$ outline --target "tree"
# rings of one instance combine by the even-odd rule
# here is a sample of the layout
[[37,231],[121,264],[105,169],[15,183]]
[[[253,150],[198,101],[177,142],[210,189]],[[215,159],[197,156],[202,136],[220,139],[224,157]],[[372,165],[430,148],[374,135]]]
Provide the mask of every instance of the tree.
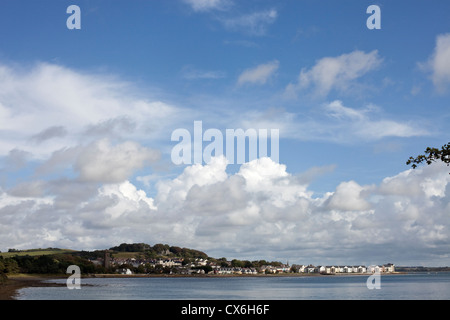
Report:
[[145,269],[144,265],[140,264],[135,270],[135,272],[141,274],[146,273],[146,267]]
[[171,246],[169,249],[169,251],[176,255],[177,256],[181,255],[182,251],[182,248],[175,246]]
[[234,267],[238,267],[243,268],[244,266],[244,262],[240,260],[236,259],[233,259],[231,262],[231,266]]
[[419,163],[425,162],[429,165],[436,161],[441,161],[445,163],[449,166],[450,164],[450,142],[446,144],[440,149],[428,147],[425,151],[425,155],[419,155],[415,158],[411,156],[406,163],[408,165],[412,164],[412,168],[415,169]]
[[190,258],[184,258],[182,262],[182,266],[184,266],[190,264],[192,262]]
[[0,272],[0,284],[2,284],[6,282],[7,278],[6,274],[4,274],[1,270]]
[[4,272],[8,274],[9,273],[16,273],[20,271],[18,264],[16,260],[12,258],[8,258],[10,259],[5,259],[4,264],[5,267]]
[[166,251],[168,251],[170,247],[168,246],[170,245],[164,244],[166,245],[162,244],[156,244],[153,246],[153,250],[158,254],[166,254]]
[[198,266],[191,268],[194,270],[203,270],[205,274],[207,274],[213,270],[211,266],[207,265],[205,266]]

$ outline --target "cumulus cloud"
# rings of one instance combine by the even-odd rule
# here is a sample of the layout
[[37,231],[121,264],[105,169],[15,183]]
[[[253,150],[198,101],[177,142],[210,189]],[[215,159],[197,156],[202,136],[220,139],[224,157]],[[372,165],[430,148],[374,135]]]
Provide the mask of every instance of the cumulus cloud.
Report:
[[439,93],[443,93],[447,90],[450,83],[450,33],[442,34],[437,36],[436,42],[436,46],[432,55],[428,61],[424,64],[418,64],[425,70],[431,72],[431,78],[436,89]]
[[370,209],[371,206],[363,196],[363,192],[367,189],[358,184],[354,181],[347,182],[343,182],[337,187],[335,192],[329,199],[327,207],[332,210],[353,211],[362,211]]
[[154,199],[147,197],[146,193],[142,190],[138,190],[133,184],[128,181],[126,181],[119,184],[107,184],[102,186],[99,190],[99,197],[103,197],[116,198],[115,205],[107,208],[106,213],[110,214],[112,219],[115,219],[119,216],[137,211],[139,211],[141,207],[145,207],[149,213],[157,209],[154,204]]
[[270,77],[278,70],[279,66],[279,62],[277,60],[259,65],[254,68],[245,70],[238,78],[238,85],[242,85],[247,83],[252,84],[265,84]]
[[382,58],[380,58],[377,50],[367,53],[358,50],[347,54],[343,54],[336,57],[326,57],[319,60],[316,63],[311,69],[302,69],[296,83],[292,83],[287,86],[286,91],[286,96],[296,96],[298,92],[312,88],[314,96],[327,96],[333,90],[340,92],[345,92],[355,84],[354,81],[360,78],[369,72],[374,70],[380,66],[382,62]]
[[195,185],[200,187],[204,186],[208,186],[219,181],[224,181],[227,177],[226,171],[227,161],[225,157],[213,157],[210,164],[211,165],[203,166],[199,164],[192,166],[186,168],[180,176],[173,180],[169,181],[165,181],[158,183],[158,195],[157,200],[164,203],[169,199],[178,200],[172,203],[175,204],[185,199],[188,193],[189,189]]
[[[239,171],[233,174],[226,173],[226,158],[214,158],[210,164],[188,166],[177,178],[159,181],[156,197],[151,197],[128,180],[99,186],[85,181],[74,181],[81,192],[73,194],[77,187],[59,188],[56,180],[44,188],[50,191],[43,194],[32,191],[46,184],[40,180],[24,188],[22,193],[0,190],[0,241],[4,247],[65,246],[86,249],[107,247],[123,241],[134,241],[154,243],[162,241],[176,245],[189,246],[207,251],[211,255],[234,257],[288,259],[293,262],[306,263],[321,263],[331,260],[335,263],[375,263],[381,261],[412,263],[419,261],[449,261],[450,257],[444,253],[450,247],[449,216],[450,179],[446,165],[435,164],[414,170],[408,170],[384,179],[379,185],[361,185],[355,181],[342,182],[333,190],[317,197],[300,176],[290,174],[285,166],[264,157],[242,165]],[[81,190],[87,186],[91,187],[88,195]],[[379,246],[389,249],[379,252]]]

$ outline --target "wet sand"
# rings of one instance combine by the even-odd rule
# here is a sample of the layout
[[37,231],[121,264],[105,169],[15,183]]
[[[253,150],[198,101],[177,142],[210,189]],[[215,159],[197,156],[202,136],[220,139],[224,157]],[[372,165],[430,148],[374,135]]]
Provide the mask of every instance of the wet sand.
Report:
[[46,280],[50,279],[54,279],[55,277],[50,278],[35,276],[10,276],[5,284],[0,284],[0,300],[15,300],[19,290],[26,287],[48,287],[65,286],[65,284],[52,283],[44,282]]

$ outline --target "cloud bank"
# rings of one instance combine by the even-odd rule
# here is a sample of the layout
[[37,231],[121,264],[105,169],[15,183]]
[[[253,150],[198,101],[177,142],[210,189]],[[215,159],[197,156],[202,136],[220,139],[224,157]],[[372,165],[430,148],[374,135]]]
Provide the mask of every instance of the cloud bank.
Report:
[[[34,181],[11,190],[0,190],[1,244],[6,247],[53,246],[86,249],[108,247],[121,242],[163,242],[206,250],[211,255],[217,254],[231,257],[288,259],[293,262],[373,263],[388,260],[410,263],[449,261],[450,236],[450,179],[447,166],[438,164],[414,170],[407,170],[395,176],[385,178],[379,185],[361,185],[354,181],[341,182],[336,189],[317,197],[304,180],[288,172],[286,166],[265,158],[243,164],[238,172],[231,174],[226,172],[226,158],[214,158],[210,164],[188,166],[177,178],[158,181],[156,197],[152,198],[128,180],[104,183],[100,187],[92,181],[82,180]],[[49,191],[44,193],[30,192],[35,188]]]

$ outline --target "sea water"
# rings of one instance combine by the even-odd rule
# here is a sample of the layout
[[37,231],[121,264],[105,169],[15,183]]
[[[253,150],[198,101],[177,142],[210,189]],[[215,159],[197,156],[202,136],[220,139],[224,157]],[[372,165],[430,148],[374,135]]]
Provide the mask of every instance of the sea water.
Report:
[[[19,290],[17,299],[22,300],[191,300],[323,300],[420,300],[426,299],[439,300],[450,300],[450,273],[439,273],[422,273],[391,275],[381,275],[378,288],[369,289],[367,285],[368,276],[360,275],[356,276],[338,275],[323,276],[239,277],[160,277],[138,278],[81,278],[81,289],[75,289],[69,290],[66,286],[52,287],[32,287]],[[66,283],[66,279],[54,279],[47,282]]]

